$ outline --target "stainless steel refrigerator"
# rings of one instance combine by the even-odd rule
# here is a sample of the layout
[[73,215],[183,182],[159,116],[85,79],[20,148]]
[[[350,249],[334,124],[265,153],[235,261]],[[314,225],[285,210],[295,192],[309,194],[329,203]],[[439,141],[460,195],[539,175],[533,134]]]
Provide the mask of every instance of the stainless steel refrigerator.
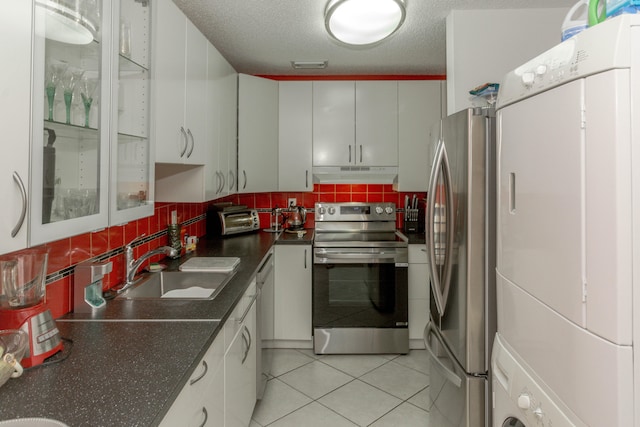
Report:
[[488,108],[465,109],[443,119],[432,132],[429,140],[431,157],[427,162],[431,169],[425,217],[425,233],[430,275],[426,280],[430,287],[430,321],[425,330],[424,339],[430,358],[430,425],[441,427],[464,427],[487,426],[491,425],[490,354],[496,328],[495,285],[495,194],[496,190],[495,111]]

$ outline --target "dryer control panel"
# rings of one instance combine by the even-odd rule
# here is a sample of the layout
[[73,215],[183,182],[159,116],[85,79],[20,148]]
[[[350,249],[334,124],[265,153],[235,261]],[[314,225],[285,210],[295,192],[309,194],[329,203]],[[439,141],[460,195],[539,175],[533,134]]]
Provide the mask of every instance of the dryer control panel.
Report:
[[505,75],[500,85],[496,108],[500,108],[567,82],[611,69],[630,68],[632,50],[627,46],[620,45],[630,43],[629,30],[634,25],[640,25],[640,15],[622,15],[582,31],[577,35],[557,45]]

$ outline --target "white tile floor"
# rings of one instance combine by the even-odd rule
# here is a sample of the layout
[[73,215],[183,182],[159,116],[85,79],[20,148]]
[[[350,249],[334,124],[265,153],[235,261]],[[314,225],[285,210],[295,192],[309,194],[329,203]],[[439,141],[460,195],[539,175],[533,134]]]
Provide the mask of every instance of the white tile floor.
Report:
[[272,377],[268,382],[264,397],[256,405],[250,427],[305,427],[324,426],[423,427],[428,426],[428,359],[425,350],[413,350],[407,355],[315,355],[311,350],[271,349],[273,356]]

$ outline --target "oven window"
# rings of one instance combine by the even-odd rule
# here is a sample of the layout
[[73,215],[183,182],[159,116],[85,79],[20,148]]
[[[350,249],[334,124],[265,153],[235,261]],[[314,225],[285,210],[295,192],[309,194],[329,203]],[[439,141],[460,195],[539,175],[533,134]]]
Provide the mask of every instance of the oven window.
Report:
[[395,327],[400,326],[407,321],[407,268],[396,268],[392,262],[387,264],[314,264],[314,280],[313,319],[314,327]]

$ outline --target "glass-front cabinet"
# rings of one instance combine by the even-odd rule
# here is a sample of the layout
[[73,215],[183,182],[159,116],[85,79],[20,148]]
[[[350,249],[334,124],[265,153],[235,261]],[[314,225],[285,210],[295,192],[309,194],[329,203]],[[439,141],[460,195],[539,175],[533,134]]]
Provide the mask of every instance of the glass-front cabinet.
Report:
[[148,0],[35,0],[34,14],[31,167],[30,177],[29,244],[35,245],[125,222],[153,214],[152,169],[150,164],[149,119],[149,75],[150,17]]
[[30,219],[30,245],[35,245],[71,235],[98,229],[108,224],[108,171],[109,137],[108,133],[110,92],[108,79],[109,45],[106,17],[110,16],[108,7],[109,0],[35,0],[33,69]]
[[114,22],[113,31],[115,36],[113,47],[113,95],[115,100],[112,104],[112,131],[110,195],[110,224],[115,225],[153,214],[153,166],[150,162],[151,150],[149,135],[150,127],[150,85],[151,5],[149,0],[119,0],[114,5]]

